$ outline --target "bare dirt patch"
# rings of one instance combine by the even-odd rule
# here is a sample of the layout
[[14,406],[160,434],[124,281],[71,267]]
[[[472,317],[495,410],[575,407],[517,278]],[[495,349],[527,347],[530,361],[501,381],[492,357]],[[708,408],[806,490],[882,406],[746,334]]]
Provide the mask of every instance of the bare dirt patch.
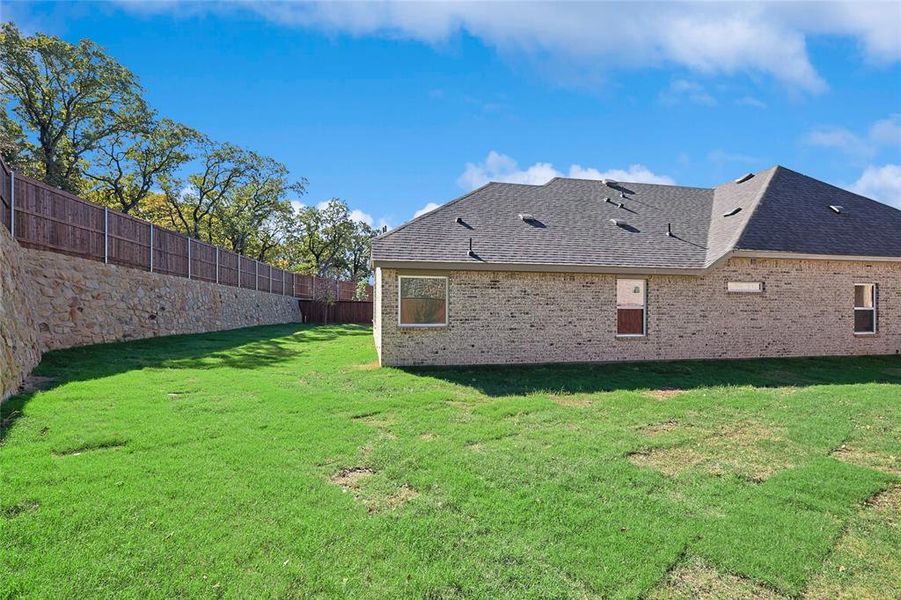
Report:
[[678,426],[678,422],[671,419],[669,420],[647,426],[641,429],[641,433],[646,436],[651,437],[676,430]]
[[901,457],[895,456],[889,453],[862,449],[853,445],[843,445],[831,453],[832,457],[845,462],[859,466],[870,468],[901,477]]
[[374,513],[386,510],[394,510],[420,495],[419,492],[407,484],[398,486],[385,478],[383,474],[378,473],[367,467],[352,467],[354,468],[343,469],[328,479],[331,483],[342,488],[343,492],[352,494],[355,500],[365,505],[369,513]]
[[357,364],[353,366],[354,370],[363,371],[378,369],[380,365],[377,360],[366,363]]
[[0,516],[9,519],[14,518],[24,513],[32,512],[38,509],[40,505],[39,502],[32,500],[24,501],[6,507],[0,508]]
[[895,524],[901,527],[901,485],[896,485],[874,496],[864,505],[872,509],[877,512],[884,513],[892,517]]
[[433,441],[437,437],[434,433],[428,432],[422,434],[418,436],[420,440],[425,441]]
[[589,396],[568,394],[550,394],[549,399],[561,406],[569,407],[586,408],[591,406],[593,402]]
[[[690,442],[674,446],[645,449],[629,455],[629,460],[636,466],[655,469],[669,476],[675,476],[688,469],[698,468],[718,476],[731,473],[755,482],[763,481],[779,471],[792,466],[788,457],[795,455],[786,448],[791,445],[785,438],[781,429],[766,426],[754,421],[742,421],[725,426],[713,432],[702,432]],[[656,433],[681,431],[683,426],[668,423],[653,426]]]
[[749,579],[719,571],[697,558],[691,558],[671,571],[659,587],[648,596],[652,600],[687,600],[691,599],[710,600],[725,598],[736,600],[782,600],[786,597]]
[[361,483],[364,479],[373,475],[374,471],[368,468],[362,467],[355,467],[342,470],[337,473],[330,478],[330,482],[341,487],[346,491],[359,489]]
[[389,496],[385,500],[385,508],[394,509],[419,496],[419,492],[405,484],[400,489],[398,492]]
[[872,497],[850,520],[844,532],[820,570],[813,578],[802,596],[806,600],[818,600],[822,598],[838,598],[844,600],[873,600],[894,597],[892,590],[897,590],[901,575],[901,519],[901,485],[897,485]]
[[644,394],[656,400],[666,400],[687,392],[687,390],[674,388],[664,388],[662,389],[646,391]]
[[365,423],[368,425],[381,429],[385,429],[395,424],[396,421],[394,417],[388,414],[382,413],[373,413],[375,414],[362,415],[357,417],[353,417],[353,420]]

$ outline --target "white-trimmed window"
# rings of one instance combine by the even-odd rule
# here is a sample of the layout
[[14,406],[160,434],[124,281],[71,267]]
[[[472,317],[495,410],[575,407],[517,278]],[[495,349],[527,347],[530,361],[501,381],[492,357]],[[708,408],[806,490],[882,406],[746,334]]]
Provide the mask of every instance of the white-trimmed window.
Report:
[[875,334],[877,329],[877,293],[876,284],[870,283],[854,285],[854,334]]
[[646,280],[640,279],[616,279],[617,337],[640,337],[646,335],[646,324],[647,320],[646,309]]
[[448,281],[447,277],[435,276],[398,276],[399,300],[398,321],[400,326],[409,327],[441,327],[447,325],[447,297]]

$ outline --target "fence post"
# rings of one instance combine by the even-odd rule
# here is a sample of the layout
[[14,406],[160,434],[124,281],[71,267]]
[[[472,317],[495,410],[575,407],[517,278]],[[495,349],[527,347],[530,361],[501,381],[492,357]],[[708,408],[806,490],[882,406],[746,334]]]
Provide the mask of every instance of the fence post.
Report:
[[259,285],[258,287],[259,281],[259,277],[258,272],[259,262],[255,260],[255,290],[258,291],[259,289]]
[[187,235],[187,278],[191,280],[191,237]]
[[216,283],[219,284],[219,258],[220,254],[219,253],[220,251],[218,245],[216,248]]
[[155,228],[151,222],[149,233],[149,268],[151,273],[153,272],[154,260],[153,261],[154,249],[154,237],[153,233]]
[[272,291],[272,268],[270,264],[269,266],[269,293],[273,292]]
[[108,221],[109,209],[104,207],[104,263],[108,263],[108,243],[109,239],[108,228]]
[[10,231],[14,239],[16,235],[15,226],[15,171],[10,170]]
[[236,253],[237,263],[237,287],[242,288],[241,267],[241,255]]

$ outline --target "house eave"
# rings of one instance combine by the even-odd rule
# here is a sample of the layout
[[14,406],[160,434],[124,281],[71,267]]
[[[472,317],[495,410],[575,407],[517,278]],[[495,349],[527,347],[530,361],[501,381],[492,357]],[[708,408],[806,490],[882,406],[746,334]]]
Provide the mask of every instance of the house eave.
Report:
[[901,257],[817,254],[773,251],[745,250],[734,250],[724,254],[716,260],[702,267],[682,267],[599,265],[553,263],[515,263],[476,261],[385,260],[381,259],[372,259],[372,268],[424,271],[501,271],[524,272],[622,274],[667,275],[681,275],[698,276],[715,269],[733,257],[790,260],[823,260],[857,262],[901,262]]
[[450,271],[454,270],[471,271],[498,271],[564,273],[586,273],[668,275],[701,275],[706,269],[700,267],[694,268],[677,268],[653,266],[633,266],[533,263],[512,263],[477,261],[447,261],[383,260],[375,259],[371,262],[375,268],[424,271]]
[[822,260],[856,262],[897,262],[901,263],[901,256],[879,256],[822,254],[775,251],[736,249],[732,251],[731,256],[737,257],[754,258],[762,258],[786,260]]

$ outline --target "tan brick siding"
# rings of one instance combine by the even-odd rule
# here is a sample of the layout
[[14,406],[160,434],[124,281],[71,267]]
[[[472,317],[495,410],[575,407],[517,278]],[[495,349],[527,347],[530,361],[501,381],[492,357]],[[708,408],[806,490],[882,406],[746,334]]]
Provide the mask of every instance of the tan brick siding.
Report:
[[[449,326],[438,329],[410,329],[397,326],[397,275],[411,272],[382,269],[376,295],[376,336],[383,365],[429,365],[576,362],[878,354],[901,353],[901,263],[733,258],[724,266],[701,276],[647,275],[648,329],[646,338],[616,338],[615,275],[469,271],[429,272],[449,276]],[[856,336],[853,332],[853,284],[875,282],[879,287],[879,333],[874,336]],[[766,291],[756,294],[728,293],[727,281],[763,281]]]

